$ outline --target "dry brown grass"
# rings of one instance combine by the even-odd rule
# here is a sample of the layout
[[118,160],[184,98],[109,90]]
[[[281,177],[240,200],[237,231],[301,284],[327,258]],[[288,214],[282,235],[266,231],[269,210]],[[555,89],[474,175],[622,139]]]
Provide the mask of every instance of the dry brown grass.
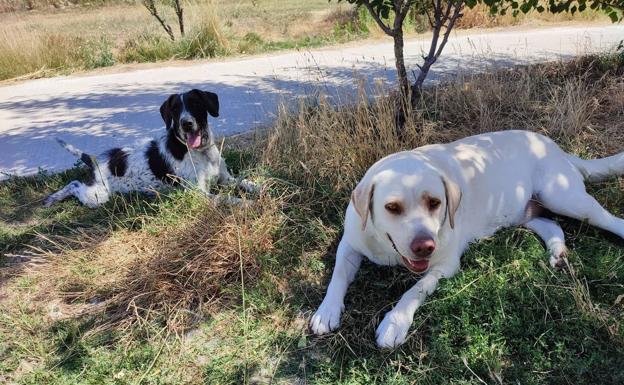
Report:
[[0,0],[0,13],[5,13],[19,11],[36,9],[37,8],[45,8],[54,7],[57,3],[52,0],[27,0],[23,1],[7,0]]
[[302,107],[297,115],[282,114],[270,135],[264,157],[264,163],[297,180],[301,180],[312,187],[320,180],[338,190],[348,192],[367,168],[378,159],[390,153],[436,142],[446,142],[479,133],[505,129],[524,129],[542,132],[553,137],[572,151],[594,155],[605,155],[622,150],[624,87],[622,64],[607,62],[598,56],[565,63],[554,63],[500,71],[478,75],[466,75],[427,90],[423,96],[420,105],[410,118],[401,137],[394,130],[394,103],[391,97],[380,97],[372,104],[363,94],[355,105],[336,109],[321,97],[318,108]]
[[82,37],[57,33],[33,33],[24,29],[0,30],[0,79],[17,77],[26,73],[34,74],[34,76],[44,76],[50,73],[55,73],[59,71],[70,71],[77,68],[85,68],[85,59],[91,55],[92,48],[98,49]]
[[387,154],[427,143],[439,132],[435,122],[414,119],[407,123],[404,137],[400,138],[394,127],[394,103],[392,97],[382,97],[370,102],[365,94],[361,93],[358,102],[354,105],[338,108],[333,107],[328,100],[322,97],[318,100],[318,107],[312,109],[302,104],[297,115],[291,115],[282,110],[279,118],[268,139],[267,148],[263,153],[265,166],[278,170],[293,179],[304,182],[309,186],[313,186],[318,182],[329,183],[332,189],[342,191],[351,189],[357,180],[371,164]]
[[463,11],[464,15],[457,23],[457,28],[461,29],[478,28],[487,28],[517,25],[539,25],[547,23],[560,23],[574,21],[590,22],[601,21],[607,22],[609,18],[602,13],[587,9],[587,11],[573,15],[568,13],[554,14],[545,11],[541,13],[534,11],[524,14],[521,11],[515,18],[510,11],[505,15],[494,15],[490,14],[486,5],[482,4],[478,4],[473,9],[467,8]]
[[[202,58],[242,53],[236,50],[237,44],[247,33],[253,33],[264,42],[290,42],[305,37],[331,34],[335,25],[324,20],[326,16],[346,8],[343,4],[331,3],[321,0],[312,0],[304,3],[293,0],[284,1],[272,0],[262,2],[212,0],[185,4],[185,24],[187,32],[186,38],[171,42],[158,23],[139,3],[102,2],[110,6],[96,7],[66,7],[41,9],[31,12],[0,13],[0,80],[22,76],[39,77],[105,66],[121,62],[153,62],[161,60]],[[160,11],[165,19],[172,24],[177,35],[175,17],[171,7],[161,6]]]
[[[38,249],[38,254],[52,262],[44,271],[35,270],[44,297],[61,298],[71,307],[66,308],[67,316],[104,315],[104,327],[123,328],[156,320],[162,322],[170,331],[181,332],[203,318],[201,314],[207,314],[214,305],[227,303],[229,299],[239,298],[241,281],[252,282],[259,272],[260,258],[273,250],[276,233],[283,221],[278,209],[279,199],[260,198],[251,208],[224,206],[217,206],[198,193],[160,214],[168,220],[148,224],[139,231],[119,230],[113,233],[101,233],[91,234],[81,231],[69,237],[51,239],[47,250]],[[173,223],[169,222],[170,217],[176,218]]]

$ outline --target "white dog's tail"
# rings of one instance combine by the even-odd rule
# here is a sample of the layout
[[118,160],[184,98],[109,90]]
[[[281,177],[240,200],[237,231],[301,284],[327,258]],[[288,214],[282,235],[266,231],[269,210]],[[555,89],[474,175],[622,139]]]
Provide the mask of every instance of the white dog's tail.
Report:
[[79,149],[59,138],[56,138],[57,142],[64,148],[69,152],[76,156],[90,168],[93,170],[97,162],[95,157],[82,151]]
[[568,154],[568,159],[582,174],[587,181],[594,182],[598,182],[606,179],[611,176],[618,175],[624,175],[624,152],[609,157],[591,160],[585,160]]

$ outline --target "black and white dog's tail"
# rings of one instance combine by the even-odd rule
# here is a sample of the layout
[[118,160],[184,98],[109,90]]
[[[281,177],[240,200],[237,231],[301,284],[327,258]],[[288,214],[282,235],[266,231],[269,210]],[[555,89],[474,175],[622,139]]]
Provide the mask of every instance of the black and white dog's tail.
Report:
[[64,148],[69,152],[77,157],[89,167],[90,169],[94,169],[97,163],[96,158],[92,155],[88,154],[59,138],[56,138],[57,142]]

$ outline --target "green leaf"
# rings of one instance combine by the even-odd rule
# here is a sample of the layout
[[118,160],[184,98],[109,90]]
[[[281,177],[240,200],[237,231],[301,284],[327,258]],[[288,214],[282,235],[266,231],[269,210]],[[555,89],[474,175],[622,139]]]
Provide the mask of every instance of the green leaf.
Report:
[[384,7],[382,8],[380,13],[382,18],[384,19],[388,19],[389,17],[389,9],[388,7]]
[[618,22],[619,18],[617,14],[617,12],[613,11],[608,14],[608,15],[613,23]]

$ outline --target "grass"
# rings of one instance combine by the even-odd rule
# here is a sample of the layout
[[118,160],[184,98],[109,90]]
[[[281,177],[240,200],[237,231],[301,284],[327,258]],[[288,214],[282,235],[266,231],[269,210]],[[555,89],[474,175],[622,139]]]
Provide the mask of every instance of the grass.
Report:
[[30,13],[0,13],[0,18],[3,22],[0,32],[0,80],[13,78],[50,76],[122,63],[154,62],[174,59],[187,60],[264,52],[299,47],[310,47],[350,40],[365,36],[353,27],[358,14],[347,10],[346,5],[317,0],[304,2],[271,0],[254,3],[250,1],[213,1],[185,4],[185,21],[187,32],[184,37],[179,36],[171,8],[161,6],[159,10],[176,33],[176,41],[171,41],[160,26],[140,4],[125,4],[113,3],[108,6],[71,8],[56,10],[41,10]]
[[[391,124],[395,104],[389,96],[370,102],[364,93],[357,103],[337,109],[321,98],[312,106],[303,104],[297,113],[283,112],[273,128],[244,145],[232,145],[225,155],[232,169],[264,183],[267,187],[250,208],[217,207],[194,191],[165,190],[156,197],[119,196],[97,210],[88,210],[69,200],[47,210],[38,204],[45,195],[81,174],[80,168],[59,174],[13,179],[0,184],[0,265],[0,380],[23,384],[363,384],[621,384],[624,380],[624,299],[624,250],[620,239],[579,222],[560,218],[570,249],[570,272],[557,273],[548,266],[548,256],[536,235],[524,229],[509,229],[473,244],[463,256],[461,273],[443,283],[416,314],[408,342],[391,352],[377,349],[373,332],[385,313],[418,278],[403,269],[364,264],[347,296],[343,324],[337,332],[321,338],[308,335],[307,320],[320,303],[327,285],[350,191],[371,162],[390,152],[495,129],[518,128],[548,133],[568,151],[592,158],[623,151],[624,57],[616,54],[463,77],[427,90],[408,121],[406,135],[400,141]],[[624,216],[624,184],[615,179],[590,186],[590,192],[614,214]]]
[[[387,38],[363,8],[358,10],[348,4],[323,0],[302,1],[290,0],[236,1],[213,0],[185,4],[185,21],[187,32],[184,37],[179,36],[172,9],[163,5],[159,9],[176,34],[176,41],[171,41],[157,22],[139,3],[103,0],[94,2],[68,2],[74,6],[54,8],[48,5],[57,3],[46,0],[25,2],[8,0],[0,6],[0,80],[50,76],[111,66],[117,64],[199,59],[250,54],[297,48],[309,48],[367,38]],[[523,24],[578,21],[586,22],[607,20],[600,14],[591,10],[575,16],[531,13],[514,18],[510,16],[491,16],[483,6],[466,11],[457,28],[494,27]],[[404,28],[408,36],[428,31],[428,27],[423,16],[411,15]],[[24,8],[36,10],[25,13]]]

